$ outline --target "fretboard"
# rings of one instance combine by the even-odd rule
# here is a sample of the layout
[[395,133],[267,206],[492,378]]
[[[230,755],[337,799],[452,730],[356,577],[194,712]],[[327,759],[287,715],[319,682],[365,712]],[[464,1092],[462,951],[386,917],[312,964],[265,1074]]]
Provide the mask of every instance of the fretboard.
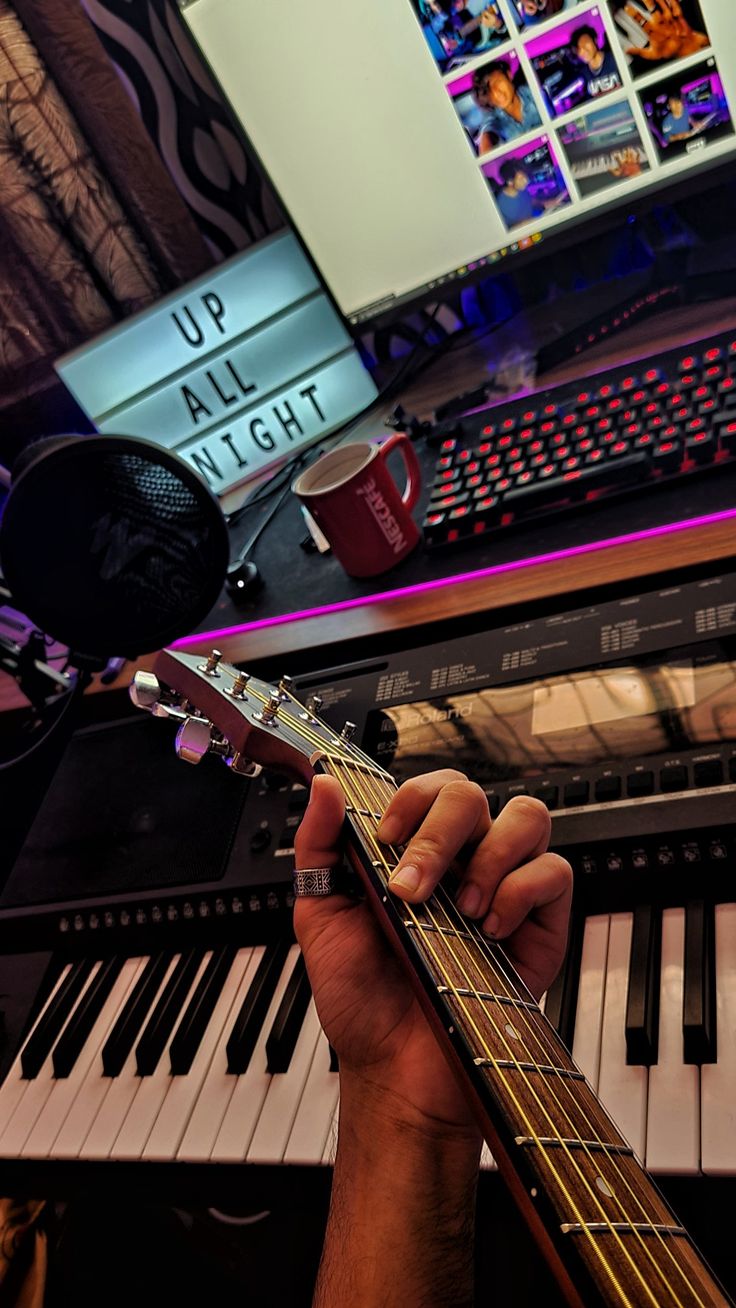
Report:
[[456,879],[451,871],[426,903],[411,905],[391,894],[387,880],[402,855],[402,847],[381,844],[375,832],[396,786],[392,778],[356,750],[354,759],[325,759],[321,765],[342,784],[353,841],[353,856],[388,935],[406,965],[418,995],[455,1072],[460,1076],[487,1142],[572,1304],[665,1308],[713,1308],[730,1302],[711,1276],[677,1220],[586,1081],[501,946],[485,938],[477,925],[463,917],[455,906]]

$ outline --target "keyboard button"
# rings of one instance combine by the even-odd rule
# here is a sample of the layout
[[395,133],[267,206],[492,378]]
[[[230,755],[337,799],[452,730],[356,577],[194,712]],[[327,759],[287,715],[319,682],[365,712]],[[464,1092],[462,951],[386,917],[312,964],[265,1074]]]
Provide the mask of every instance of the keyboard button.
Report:
[[550,810],[554,810],[558,806],[559,794],[558,787],[554,786],[542,786],[534,791],[534,796],[542,801]]
[[280,940],[267,946],[250,987],[235,1021],[227,1046],[227,1069],[229,1073],[241,1074],[245,1072],[260,1034],[267,1011],[272,1001],[289,953],[288,941]]
[[595,784],[595,799],[599,802],[612,802],[620,799],[622,791],[622,782],[619,776],[598,778]]
[[567,783],[564,789],[564,799],[565,807],[572,807],[587,804],[589,800],[589,783],[586,781]]
[[722,786],[724,780],[722,761],[718,760],[709,760],[695,763],[693,769],[693,780],[696,787]]
[[[700,466],[708,464],[714,459],[717,448],[716,438],[708,432],[700,430],[687,437],[685,445],[685,454]],[[696,423],[704,423],[704,419],[700,418],[692,421],[688,426],[688,430],[692,432]]]
[[687,767],[683,765],[674,765],[670,767],[663,768],[660,774],[660,784],[661,790],[665,793],[671,793],[688,789],[689,787],[689,780]]
[[627,776],[627,795],[630,797],[639,797],[652,794],[654,790],[654,775],[652,771],[649,770],[645,771],[632,773]]

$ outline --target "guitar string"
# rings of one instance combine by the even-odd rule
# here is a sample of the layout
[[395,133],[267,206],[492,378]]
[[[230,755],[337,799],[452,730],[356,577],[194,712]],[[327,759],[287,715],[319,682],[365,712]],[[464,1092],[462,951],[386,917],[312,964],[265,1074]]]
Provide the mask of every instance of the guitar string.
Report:
[[[576,1160],[574,1160],[569,1150],[565,1146],[555,1122],[546,1105],[542,1103],[535,1090],[530,1084],[530,1088],[534,1097],[554,1129],[553,1133],[565,1151],[573,1168],[577,1170],[582,1177],[593,1199],[598,1202],[599,1211],[609,1226],[612,1234],[615,1233],[606,1213],[583,1173]],[[480,1005],[481,1009],[505,1045],[508,1052],[513,1056],[513,1052],[505,1038],[501,1032],[491,1011],[477,993],[477,987],[471,983],[471,978],[453,949],[449,939],[446,937],[445,942],[453,960],[464,977],[469,989],[472,990]],[[651,1251],[648,1247],[641,1234],[634,1225],[621,1199],[616,1195],[611,1195],[622,1216],[632,1228],[632,1232],[642,1247],[645,1257],[648,1258],[660,1278],[664,1281],[664,1275],[662,1270],[652,1256]],[[552,1088],[552,1097],[556,1104],[558,1109],[566,1119],[572,1129],[572,1133],[576,1138],[580,1138],[580,1133],[576,1128],[572,1119],[569,1113],[561,1103],[559,1099]],[[457,934],[457,930],[449,914],[443,909],[445,920],[451,924],[451,928],[461,947],[466,952],[473,962],[472,956],[464,939]],[[522,1020],[518,1022],[519,1026],[525,1023],[529,1030],[533,1030],[530,1017],[526,1010],[522,1009],[515,1016],[514,1021],[516,1022],[520,1016]],[[582,1146],[584,1153],[590,1161],[592,1167],[599,1173],[602,1169],[599,1164],[592,1156],[584,1141],[581,1138],[580,1142]],[[615,1172],[625,1181],[625,1177],[621,1176],[620,1168],[613,1157],[606,1152],[606,1156],[612,1165]],[[583,1110],[582,1114],[588,1126],[592,1128],[592,1133],[595,1138],[598,1133]],[[557,1070],[554,1058],[550,1058],[550,1061],[555,1068],[557,1082],[564,1083],[565,1079],[561,1076]],[[569,1085],[564,1086],[571,1104],[577,1105]],[[666,1287],[670,1292],[678,1305],[678,1308],[683,1308],[671,1286],[666,1285],[665,1281]],[[525,1051],[529,1056],[529,1060],[534,1066],[538,1066],[531,1050],[527,1048]],[[641,1211],[647,1222],[654,1229],[654,1224],[648,1216],[640,1203]],[[635,1263],[632,1262],[632,1266],[640,1280],[642,1279],[641,1274]],[[494,973],[496,970],[493,966],[493,960],[489,953],[487,961],[491,964]],[[641,1281],[648,1293],[652,1293],[649,1288],[643,1281]],[[661,1234],[655,1231],[660,1241],[664,1244]],[[444,970],[440,963],[440,975],[444,975]],[[597,1138],[596,1142],[603,1145],[603,1141]],[[433,919],[435,925],[439,927],[440,923]],[[541,1047],[541,1043],[537,1035],[536,1041]],[[475,963],[476,970],[480,973],[480,970]],[[380,808],[381,804],[379,803],[374,806]],[[473,1021],[476,1033],[478,1029]],[[517,1070],[521,1070],[517,1063]],[[510,989],[515,990],[515,985]],[[627,1184],[628,1190],[632,1189]],[[688,1279],[686,1278],[683,1273],[683,1279]],[[431,918],[431,908],[429,912]],[[463,922],[463,926],[467,925]]]
[[[465,930],[469,930],[480,949],[494,976],[505,982],[506,988],[513,992],[518,990],[518,982],[511,972],[503,972],[503,960],[509,968],[509,960],[501,953],[502,964],[499,965],[497,958],[488,941],[482,935],[475,924],[464,920],[454,902],[444,887],[438,886],[434,896],[443,912],[448,928],[454,930],[460,946],[483,981],[485,979],[464,938],[456,932],[456,924],[452,918],[454,913]],[[519,1025],[526,1025],[527,1031],[535,1044],[548,1059],[548,1063],[554,1067],[554,1082],[560,1089],[562,1094],[573,1106],[578,1108],[583,1121],[589,1129],[594,1143],[605,1144],[600,1138],[600,1129],[592,1120],[583,1104],[576,1099],[569,1083],[560,1073],[557,1066],[558,1052],[552,1041],[553,1033],[553,1027],[543,1027],[540,1033],[536,1027],[527,1011],[521,1008]],[[604,1151],[604,1155],[613,1172],[620,1180],[638,1208],[646,1225],[650,1227],[667,1259],[677,1270],[699,1304],[698,1292],[690,1281],[685,1267],[678,1264],[672,1245],[672,1241],[664,1240],[643,1205],[641,1199],[631,1185],[616,1156]],[[567,1109],[550,1085],[554,1100],[570,1125],[574,1127],[574,1123]],[[634,1231],[647,1256],[653,1263],[651,1246],[643,1242],[642,1232]],[[582,1140],[580,1142],[591,1165],[596,1165],[595,1160]],[[618,1206],[623,1214],[630,1223],[630,1215],[626,1213],[624,1203],[617,1197]],[[444,905],[444,899],[450,907],[450,913]],[[574,1136],[579,1138],[579,1131],[574,1129]],[[390,795],[384,799],[389,798],[394,791],[390,791]],[[529,997],[534,998],[529,990]],[[560,1049],[564,1048],[560,1041]],[[379,802],[375,807],[381,807]],[[659,1269],[662,1276],[663,1271]]]
[[[600,1246],[594,1239],[564,1181],[547,1152],[541,1148],[539,1138],[525,1108],[518,1098],[511,1085],[502,1082],[516,1109],[519,1118],[539,1148],[539,1162],[550,1171],[570,1209],[579,1223],[582,1231],[618,1294],[621,1302],[629,1308],[635,1308],[624,1288],[620,1283],[614,1267],[609,1262]],[[574,1172],[578,1171],[584,1187],[589,1190],[593,1203],[608,1226],[625,1259],[630,1261],[633,1271],[639,1278],[645,1291],[649,1292],[636,1266],[629,1257],[623,1242],[608,1220],[605,1211],[577,1165],[565,1143],[558,1135],[561,1146],[566,1154]],[[479,1045],[484,1051],[496,1070],[500,1072],[497,1060],[488,1046],[472,1015],[460,996],[456,996],[467,1023],[475,1032]],[[528,1087],[554,1132],[554,1123],[519,1064],[514,1052],[496,1026],[496,1031],[501,1044],[505,1046],[517,1070]],[[383,851],[379,846],[375,833],[366,828],[366,835],[374,846],[387,875],[390,870]],[[443,975],[443,965],[431,942],[422,937],[422,944],[432,958],[440,974]],[[419,927],[419,920],[413,906],[402,902],[402,908]],[[656,1308],[656,1300],[650,1295],[653,1304]],[[425,905],[425,909],[431,914],[431,908]],[[487,1014],[494,1026],[496,1021]]]
[[[553,1042],[553,1028],[544,1026],[540,1034],[526,1009],[520,1009],[520,1025],[525,1025],[535,1044],[547,1058],[554,1071],[554,1083],[560,1087],[560,1091],[580,1113],[585,1125],[589,1128],[593,1142],[601,1145],[605,1156],[614,1173],[626,1188],[668,1259],[677,1270],[699,1304],[702,1304],[697,1291],[690,1281],[686,1269],[677,1260],[671,1241],[666,1241],[647,1212],[640,1197],[632,1186],[615,1155],[609,1153],[599,1133],[599,1127],[591,1119],[583,1104],[577,1101],[570,1085],[557,1068],[557,1051]],[[457,934],[457,928],[452,915],[456,915],[464,930],[469,930],[492,972],[513,994],[518,992],[518,980],[499,966],[496,954],[474,924],[466,922],[443,886],[436,887],[435,896],[449,926],[454,931],[460,946],[481,978],[485,979],[464,938]],[[570,1125],[576,1138],[580,1136],[566,1107],[552,1089],[554,1100]],[[634,1228],[635,1233],[646,1255],[663,1277],[663,1272],[653,1259],[651,1246],[643,1240],[642,1234]],[[596,1161],[582,1139],[581,1145],[592,1166],[596,1166]],[[631,1221],[622,1201],[616,1196],[617,1204],[624,1217]],[[499,957],[510,967],[502,951]],[[384,801],[396,792],[389,790],[389,796],[383,796]],[[377,808],[381,808],[379,788]],[[450,913],[445,906],[444,899],[450,905]],[[672,1287],[668,1285],[668,1289],[674,1294]]]
[[[326,742],[324,740],[317,732],[313,730],[311,724],[309,725],[302,720],[290,717],[283,707],[282,708],[280,715],[282,721],[284,721],[289,725],[296,729],[302,737],[306,737],[312,743],[313,743],[318,751],[323,751],[327,742],[330,746],[334,745],[332,741]],[[358,754],[364,761],[366,766],[369,770],[369,776],[374,777],[378,772],[378,770],[373,760],[372,760],[356,747],[350,745],[350,752],[344,751],[344,758],[338,756],[334,761],[339,762],[344,762],[348,763],[352,762],[352,754]],[[602,1208],[593,1190],[588,1186],[592,1198],[594,1202],[598,1207],[607,1224],[610,1228],[610,1222],[607,1220],[605,1212]],[[259,693],[254,686],[249,684],[248,689],[255,697],[265,704],[267,700],[267,697]],[[560,1137],[560,1142],[563,1146],[574,1169],[580,1170],[562,1141]],[[521,1068],[518,1067],[518,1061],[515,1057],[513,1052],[508,1045],[504,1038],[502,1037],[503,1044],[506,1044],[508,1051],[511,1055],[513,1060],[517,1065],[517,1069],[521,1072]],[[386,782],[394,784],[393,779],[389,774],[382,770],[381,771],[381,779],[385,779]],[[382,863],[383,861],[387,874],[389,869],[384,857],[381,849],[376,844],[376,850],[381,855]],[[617,1234],[611,1226],[612,1233],[616,1237],[626,1257],[628,1257],[628,1253],[625,1248],[622,1242],[618,1239]],[[612,1270],[607,1265],[604,1260],[603,1260],[606,1267],[615,1283],[615,1276]],[[530,1123],[527,1122],[532,1135],[538,1145],[539,1143],[534,1133]],[[341,748],[342,742],[335,737],[334,744]],[[564,1186],[560,1185],[563,1190],[572,1205],[572,1201],[565,1191]],[[540,1146],[540,1153],[543,1158],[546,1155]],[[637,1275],[640,1275],[634,1263],[632,1265]],[[533,1094],[539,1104],[538,1097],[533,1089],[532,1090]],[[585,1183],[585,1178],[582,1172],[580,1173]],[[598,1253],[597,1247],[594,1242],[593,1246]],[[373,838],[372,833],[368,832],[366,833]],[[482,1038],[479,1032],[477,1033],[482,1042]],[[554,1169],[550,1164],[551,1169],[554,1174]],[[649,1292],[648,1288],[644,1286],[648,1294]],[[581,1224],[585,1230],[585,1224],[581,1223]],[[550,1122],[549,1114],[546,1114]],[[471,1025],[475,1026],[474,1021]],[[544,1107],[541,1104],[540,1102],[540,1107]],[[490,1050],[486,1051],[490,1054]],[[490,1017],[489,1013],[486,1015]],[[557,1078],[561,1080],[564,1078]],[[490,954],[489,956],[489,962],[490,960]],[[482,1001],[478,1001],[482,1004]],[[560,1184],[559,1178],[557,1178]],[[641,1241],[641,1236],[639,1236],[639,1237]],[[620,1293],[623,1293],[622,1289]],[[235,675],[234,673],[230,675]],[[531,1083],[529,1083],[531,1088]],[[533,1061],[533,1059],[529,1061]],[[493,1060],[495,1064],[495,1060]],[[515,1100],[515,1096],[513,1096]],[[580,1215],[576,1213],[576,1215]],[[664,1241],[662,1241],[663,1245]],[[522,1076],[523,1078],[523,1071]]]

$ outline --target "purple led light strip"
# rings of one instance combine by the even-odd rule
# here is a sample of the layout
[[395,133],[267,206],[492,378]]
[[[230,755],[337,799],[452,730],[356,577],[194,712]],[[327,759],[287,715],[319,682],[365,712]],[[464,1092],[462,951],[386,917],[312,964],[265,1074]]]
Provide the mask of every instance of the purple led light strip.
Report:
[[[579,556],[622,545],[659,537],[724,521],[736,521],[736,508],[693,518],[555,551],[415,584],[408,586],[260,619],[234,626],[191,635],[174,642],[173,647],[181,649],[207,641],[278,625],[362,607],[369,604],[394,600],[447,587]],[[736,536],[734,542],[736,553]]]

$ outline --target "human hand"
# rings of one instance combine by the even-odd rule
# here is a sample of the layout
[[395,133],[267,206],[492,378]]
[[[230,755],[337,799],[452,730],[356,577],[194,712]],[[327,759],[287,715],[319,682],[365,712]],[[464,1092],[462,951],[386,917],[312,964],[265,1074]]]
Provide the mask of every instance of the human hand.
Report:
[[708,38],[706,34],[694,30],[684,17],[680,0],[643,0],[649,13],[646,18],[634,4],[625,4],[625,12],[637,22],[647,36],[648,44],[642,48],[633,46],[626,49],[626,54],[650,61],[656,61],[689,55],[707,46]]
[[615,162],[615,166],[609,170],[612,176],[617,177],[627,177],[639,175],[642,170],[641,163],[637,152],[632,146],[613,153],[613,158]]
[[[570,865],[547,849],[551,825],[548,811],[539,801],[525,797],[513,798],[492,824],[484,792],[457,772],[445,769],[405,783],[391,799],[380,828],[381,839],[395,846],[409,841],[396,872],[415,867],[421,878],[414,890],[392,878],[391,888],[397,896],[413,903],[427,899],[453,859],[462,854],[464,862],[458,906],[503,944],[510,959],[534,994],[541,995],[557,974],[564,954],[572,886]],[[478,1137],[472,1114],[370,905],[341,896],[297,900],[294,921],[322,1025],[339,1058],[342,1076],[398,1121],[410,1121],[424,1130]],[[341,788],[333,778],[316,776],[310,801],[295,841],[297,867],[335,866],[340,861],[344,803]]]

